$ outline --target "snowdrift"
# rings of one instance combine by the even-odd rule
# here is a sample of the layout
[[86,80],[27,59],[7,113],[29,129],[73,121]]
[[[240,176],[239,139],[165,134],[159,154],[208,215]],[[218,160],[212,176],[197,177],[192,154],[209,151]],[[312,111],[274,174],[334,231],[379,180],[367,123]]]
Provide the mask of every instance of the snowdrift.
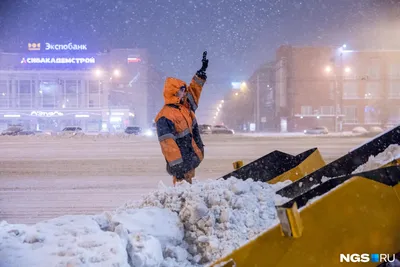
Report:
[[143,197],[141,201],[127,204],[115,211],[92,216],[69,215],[31,225],[9,224],[4,221],[0,223],[0,267],[21,266],[132,266],[138,267],[151,266],[203,266],[229,253],[268,229],[278,224],[275,204],[287,200],[274,194],[277,190],[289,184],[290,181],[278,183],[273,185],[249,179],[245,181],[234,178],[204,181],[192,184],[183,184],[177,187],[167,187],[161,183],[156,191]]

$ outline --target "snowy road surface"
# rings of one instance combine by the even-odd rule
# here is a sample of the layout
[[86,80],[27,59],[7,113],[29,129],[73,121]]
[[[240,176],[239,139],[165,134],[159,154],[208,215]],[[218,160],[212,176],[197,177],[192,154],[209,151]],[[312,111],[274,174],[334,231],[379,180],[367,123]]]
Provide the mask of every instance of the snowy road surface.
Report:
[[[94,214],[106,210],[112,210],[130,200],[134,200],[156,188],[160,180],[167,184],[171,184],[171,178],[165,173],[165,162],[161,154],[157,140],[153,138],[134,137],[126,139],[113,137],[109,138],[86,137],[79,139],[47,137],[22,137],[0,137],[0,143],[2,150],[0,157],[0,221],[5,220],[11,223],[33,223],[66,214]],[[292,154],[296,154],[313,147],[319,148],[325,160],[329,162],[347,152],[353,147],[365,142],[366,138],[348,137],[300,137],[282,138],[263,136],[256,137],[248,136],[204,136],[206,158],[196,173],[198,179],[216,178],[232,170],[232,161],[243,160],[247,163],[276,149]]]

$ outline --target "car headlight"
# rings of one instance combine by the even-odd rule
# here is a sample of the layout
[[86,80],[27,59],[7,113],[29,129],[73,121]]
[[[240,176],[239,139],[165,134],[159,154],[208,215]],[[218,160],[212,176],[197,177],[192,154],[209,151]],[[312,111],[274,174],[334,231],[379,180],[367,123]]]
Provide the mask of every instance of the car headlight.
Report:
[[154,135],[153,131],[149,130],[148,129],[145,133],[146,136],[153,136]]
[[307,130],[302,131],[305,133],[307,133]]

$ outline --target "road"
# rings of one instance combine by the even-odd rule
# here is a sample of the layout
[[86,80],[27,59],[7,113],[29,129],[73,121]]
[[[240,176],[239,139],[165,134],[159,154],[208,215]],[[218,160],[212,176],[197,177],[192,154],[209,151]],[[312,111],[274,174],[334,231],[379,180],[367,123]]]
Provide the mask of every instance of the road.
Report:
[[[171,186],[171,178],[165,173],[165,161],[161,154],[158,142],[155,138],[133,137],[128,138],[104,137],[63,138],[55,137],[21,137],[0,137],[0,144],[2,151],[0,158],[0,221],[5,220],[11,223],[25,223],[29,224],[66,214],[90,214],[99,213],[105,210],[112,210],[157,188],[157,184],[161,181]],[[280,150],[293,155],[314,147],[318,147],[325,160],[329,162],[346,153],[352,148],[366,141],[364,138],[352,137],[290,137],[286,138],[262,136],[255,137],[254,136],[205,136],[205,159],[197,172],[197,179],[215,178],[232,171],[232,161],[241,160],[247,163],[274,150]]]

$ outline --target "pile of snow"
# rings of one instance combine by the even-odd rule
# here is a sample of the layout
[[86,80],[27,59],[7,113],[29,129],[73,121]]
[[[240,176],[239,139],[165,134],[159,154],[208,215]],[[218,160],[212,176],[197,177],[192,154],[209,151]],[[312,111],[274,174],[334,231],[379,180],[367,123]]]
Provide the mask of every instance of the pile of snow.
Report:
[[113,232],[102,231],[98,224],[92,216],[65,216],[43,222],[30,226],[19,224],[8,224],[4,221],[0,223],[0,267],[19,266],[23,267],[34,266],[113,266],[128,267],[127,260],[127,253],[119,236]]
[[211,180],[204,182],[195,182],[191,185],[185,183],[176,187],[167,187],[161,183],[156,191],[144,197],[141,201],[127,204],[116,211],[93,216],[64,216],[30,226],[0,222],[0,267],[7,266],[118,266],[122,267],[129,266],[142,267],[203,266],[225,255],[279,223],[275,208],[277,202],[287,201],[274,193],[292,182],[288,181],[272,185],[261,182],[255,182],[250,179],[243,181],[233,177],[226,180]]
[[386,150],[375,156],[370,156],[368,160],[365,164],[361,165],[355,170],[352,173],[352,174],[364,172],[376,169],[381,167],[386,164],[390,163],[392,161],[400,158],[400,145],[396,144],[393,144],[389,146],[385,149]]
[[352,133],[363,134],[368,133],[368,130],[367,130],[363,127],[360,126],[358,127],[353,128]]
[[[276,191],[288,185],[292,181],[287,181],[272,185],[262,182],[254,182],[251,178],[245,181],[234,178],[230,178],[226,180],[210,180],[204,183],[198,182],[191,186],[186,184],[176,187],[167,187],[160,184],[159,189],[138,202],[127,204],[117,212],[152,206],[169,209],[177,214],[184,227],[184,237],[179,247],[183,247],[187,252],[187,260],[192,264],[205,264],[215,260],[239,247],[264,231],[279,223],[274,204],[284,202],[281,196],[275,194]],[[173,260],[179,260],[172,253]]]

